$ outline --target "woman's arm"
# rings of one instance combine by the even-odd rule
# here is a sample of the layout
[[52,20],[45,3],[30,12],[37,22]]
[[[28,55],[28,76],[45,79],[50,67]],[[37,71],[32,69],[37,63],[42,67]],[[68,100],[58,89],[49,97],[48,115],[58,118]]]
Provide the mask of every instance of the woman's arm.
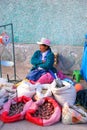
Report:
[[43,63],[41,59],[40,60],[40,55],[41,55],[39,50],[37,51],[33,54],[33,55],[31,59],[31,64],[34,65],[38,65],[42,63]]
[[38,65],[38,67],[40,67],[44,69],[48,70],[52,68],[53,68],[54,60],[54,54],[52,53],[50,53],[47,57],[46,61],[43,62]]

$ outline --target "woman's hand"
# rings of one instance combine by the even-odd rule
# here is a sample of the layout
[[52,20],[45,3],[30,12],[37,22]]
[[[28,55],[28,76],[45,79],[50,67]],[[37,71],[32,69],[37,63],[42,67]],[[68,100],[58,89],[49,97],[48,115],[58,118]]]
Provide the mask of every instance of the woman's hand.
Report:
[[43,60],[41,61],[44,63],[47,61]]

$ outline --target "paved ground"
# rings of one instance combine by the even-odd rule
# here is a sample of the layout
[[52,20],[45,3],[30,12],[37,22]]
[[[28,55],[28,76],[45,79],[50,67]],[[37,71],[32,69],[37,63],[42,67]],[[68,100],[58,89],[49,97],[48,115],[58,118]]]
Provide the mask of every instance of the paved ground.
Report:
[[51,126],[48,126],[44,127],[33,124],[25,120],[17,122],[13,123],[11,123],[3,124],[3,126],[1,121],[0,124],[0,128],[1,126],[0,130],[59,130],[57,129],[62,130],[86,130],[87,128],[87,124],[83,124],[69,125],[65,125],[60,122],[55,124]]

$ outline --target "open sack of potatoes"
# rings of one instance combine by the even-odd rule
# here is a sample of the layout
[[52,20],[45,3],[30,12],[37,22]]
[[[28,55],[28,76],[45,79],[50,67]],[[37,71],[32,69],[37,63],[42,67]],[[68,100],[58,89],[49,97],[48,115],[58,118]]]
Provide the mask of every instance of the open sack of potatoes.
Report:
[[55,123],[60,121],[61,113],[61,109],[60,105],[52,98],[50,97],[46,97],[44,98],[43,98],[33,103],[31,107],[26,113],[26,119],[31,122],[38,125],[43,126],[49,126]]
[[1,120],[6,123],[14,122],[20,120],[24,119],[25,114],[27,110],[28,110],[32,103],[32,102],[31,98],[24,96],[16,98],[13,99],[10,99],[5,103],[3,107],[3,111],[1,115]]

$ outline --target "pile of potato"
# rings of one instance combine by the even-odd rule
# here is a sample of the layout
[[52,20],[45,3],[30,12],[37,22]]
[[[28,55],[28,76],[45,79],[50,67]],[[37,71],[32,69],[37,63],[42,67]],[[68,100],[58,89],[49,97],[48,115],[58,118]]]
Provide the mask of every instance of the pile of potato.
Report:
[[24,103],[22,102],[17,102],[19,103],[11,104],[9,114],[9,116],[12,116],[21,112],[22,112],[24,107]]
[[52,103],[45,101],[43,105],[39,106],[38,110],[35,110],[37,111],[33,114],[32,115],[32,116],[41,118],[42,119],[49,119],[54,112],[54,105],[53,107]]

